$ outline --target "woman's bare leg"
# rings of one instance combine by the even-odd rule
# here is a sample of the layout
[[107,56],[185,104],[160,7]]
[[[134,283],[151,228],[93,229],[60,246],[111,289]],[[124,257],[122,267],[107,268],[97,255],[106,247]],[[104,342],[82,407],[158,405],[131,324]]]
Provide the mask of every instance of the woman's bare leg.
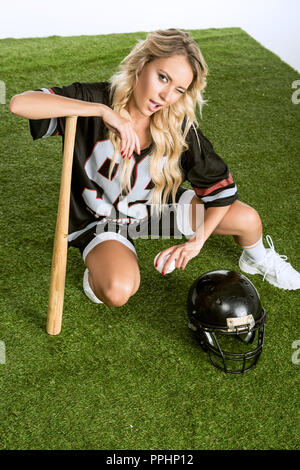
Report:
[[125,304],[138,290],[140,283],[140,274],[136,254],[126,246],[120,242],[115,240],[109,240],[96,245],[86,257],[85,263],[89,271],[89,283],[91,288],[97,297],[105,304],[109,306],[119,307]]
[[[262,237],[262,223],[259,215],[255,209],[244,203],[238,200],[236,200],[231,206],[223,218],[218,225],[213,233],[221,235],[232,235],[237,243],[241,246],[250,246],[256,243]],[[203,204],[195,195],[191,202],[192,227],[195,232],[195,221],[197,206],[197,204]],[[204,221],[205,219],[205,213],[204,215]]]

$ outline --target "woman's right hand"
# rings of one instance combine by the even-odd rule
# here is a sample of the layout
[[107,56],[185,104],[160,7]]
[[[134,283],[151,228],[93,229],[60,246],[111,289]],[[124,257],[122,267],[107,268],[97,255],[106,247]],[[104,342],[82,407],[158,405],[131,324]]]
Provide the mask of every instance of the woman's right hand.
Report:
[[101,112],[101,116],[103,120],[106,127],[117,135],[121,140],[121,153],[124,159],[126,157],[131,157],[134,150],[140,155],[140,144],[139,139],[135,131],[132,123],[126,119],[122,117],[116,112],[107,106],[102,106]]

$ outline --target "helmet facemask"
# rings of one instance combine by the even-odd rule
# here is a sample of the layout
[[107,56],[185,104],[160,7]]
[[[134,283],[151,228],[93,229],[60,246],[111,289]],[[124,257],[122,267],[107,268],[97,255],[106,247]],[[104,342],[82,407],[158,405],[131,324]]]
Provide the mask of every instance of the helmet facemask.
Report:
[[246,372],[255,367],[263,348],[264,340],[265,324],[263,323],[247,328],[240,329],[236,328],[234,330],[212,329],[202,325],[198,325],[196,337],[204,351],[207,352],[211,363],[216,367],[227,373],[237,374]]

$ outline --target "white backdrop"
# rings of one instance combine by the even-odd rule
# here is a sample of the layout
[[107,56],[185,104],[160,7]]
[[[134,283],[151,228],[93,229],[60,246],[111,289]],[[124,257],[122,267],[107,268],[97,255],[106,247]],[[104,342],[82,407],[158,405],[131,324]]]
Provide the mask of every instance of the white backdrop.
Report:
[[0,9],[0,38],[44,37],[53,35],[70,36],[146,31],[162,28],[176,27],[186,29],[197,29],[227,27],[241,27],[263,45],[274,52],[300,73],[300,0],[294,0],[146,0],[81,0],[52,0],[45,2],[34,0],[6,0]]

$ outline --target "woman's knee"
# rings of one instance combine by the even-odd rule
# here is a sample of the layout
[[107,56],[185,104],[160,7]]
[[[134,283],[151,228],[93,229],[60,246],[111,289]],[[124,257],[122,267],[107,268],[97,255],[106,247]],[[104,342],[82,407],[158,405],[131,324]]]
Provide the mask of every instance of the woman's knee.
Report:
[[87,256],[85,260],[86,265],[89,271],[90,286],[96,296],[108,306],[112,306],[119,307],[125,304],[129,299],[138,290],[140,282],[140,274],[136,256],[130,249],[119,242],[114,240],[108,240],[97,245],[93,249]]
[[248,231],[256,231],[261,229],[262,228],[262,224],[261,219],[257,211],[252,207],[246,204],[242,203],[241,202],[240,211],[241,226]]
[[251,234],[256,237],[262,230],[262,223],[260,217],[258,213],[255,209],[248,205],[240,201],[236,200],[230,207],[228,211],[224,217],[216,228],[214,232],[216,234],[227,235],[242,236]]
[[103,283],[103,279],[98,282],[97,278],[92,280],[93,288],[95,295],[107,305],[114,307],[120,307],[126,304],[128,301],[136,292],[138,290],[139,284],[129,282],[128,278],[127,280],[122,279],[114,278],[112,279],[107,279]]

